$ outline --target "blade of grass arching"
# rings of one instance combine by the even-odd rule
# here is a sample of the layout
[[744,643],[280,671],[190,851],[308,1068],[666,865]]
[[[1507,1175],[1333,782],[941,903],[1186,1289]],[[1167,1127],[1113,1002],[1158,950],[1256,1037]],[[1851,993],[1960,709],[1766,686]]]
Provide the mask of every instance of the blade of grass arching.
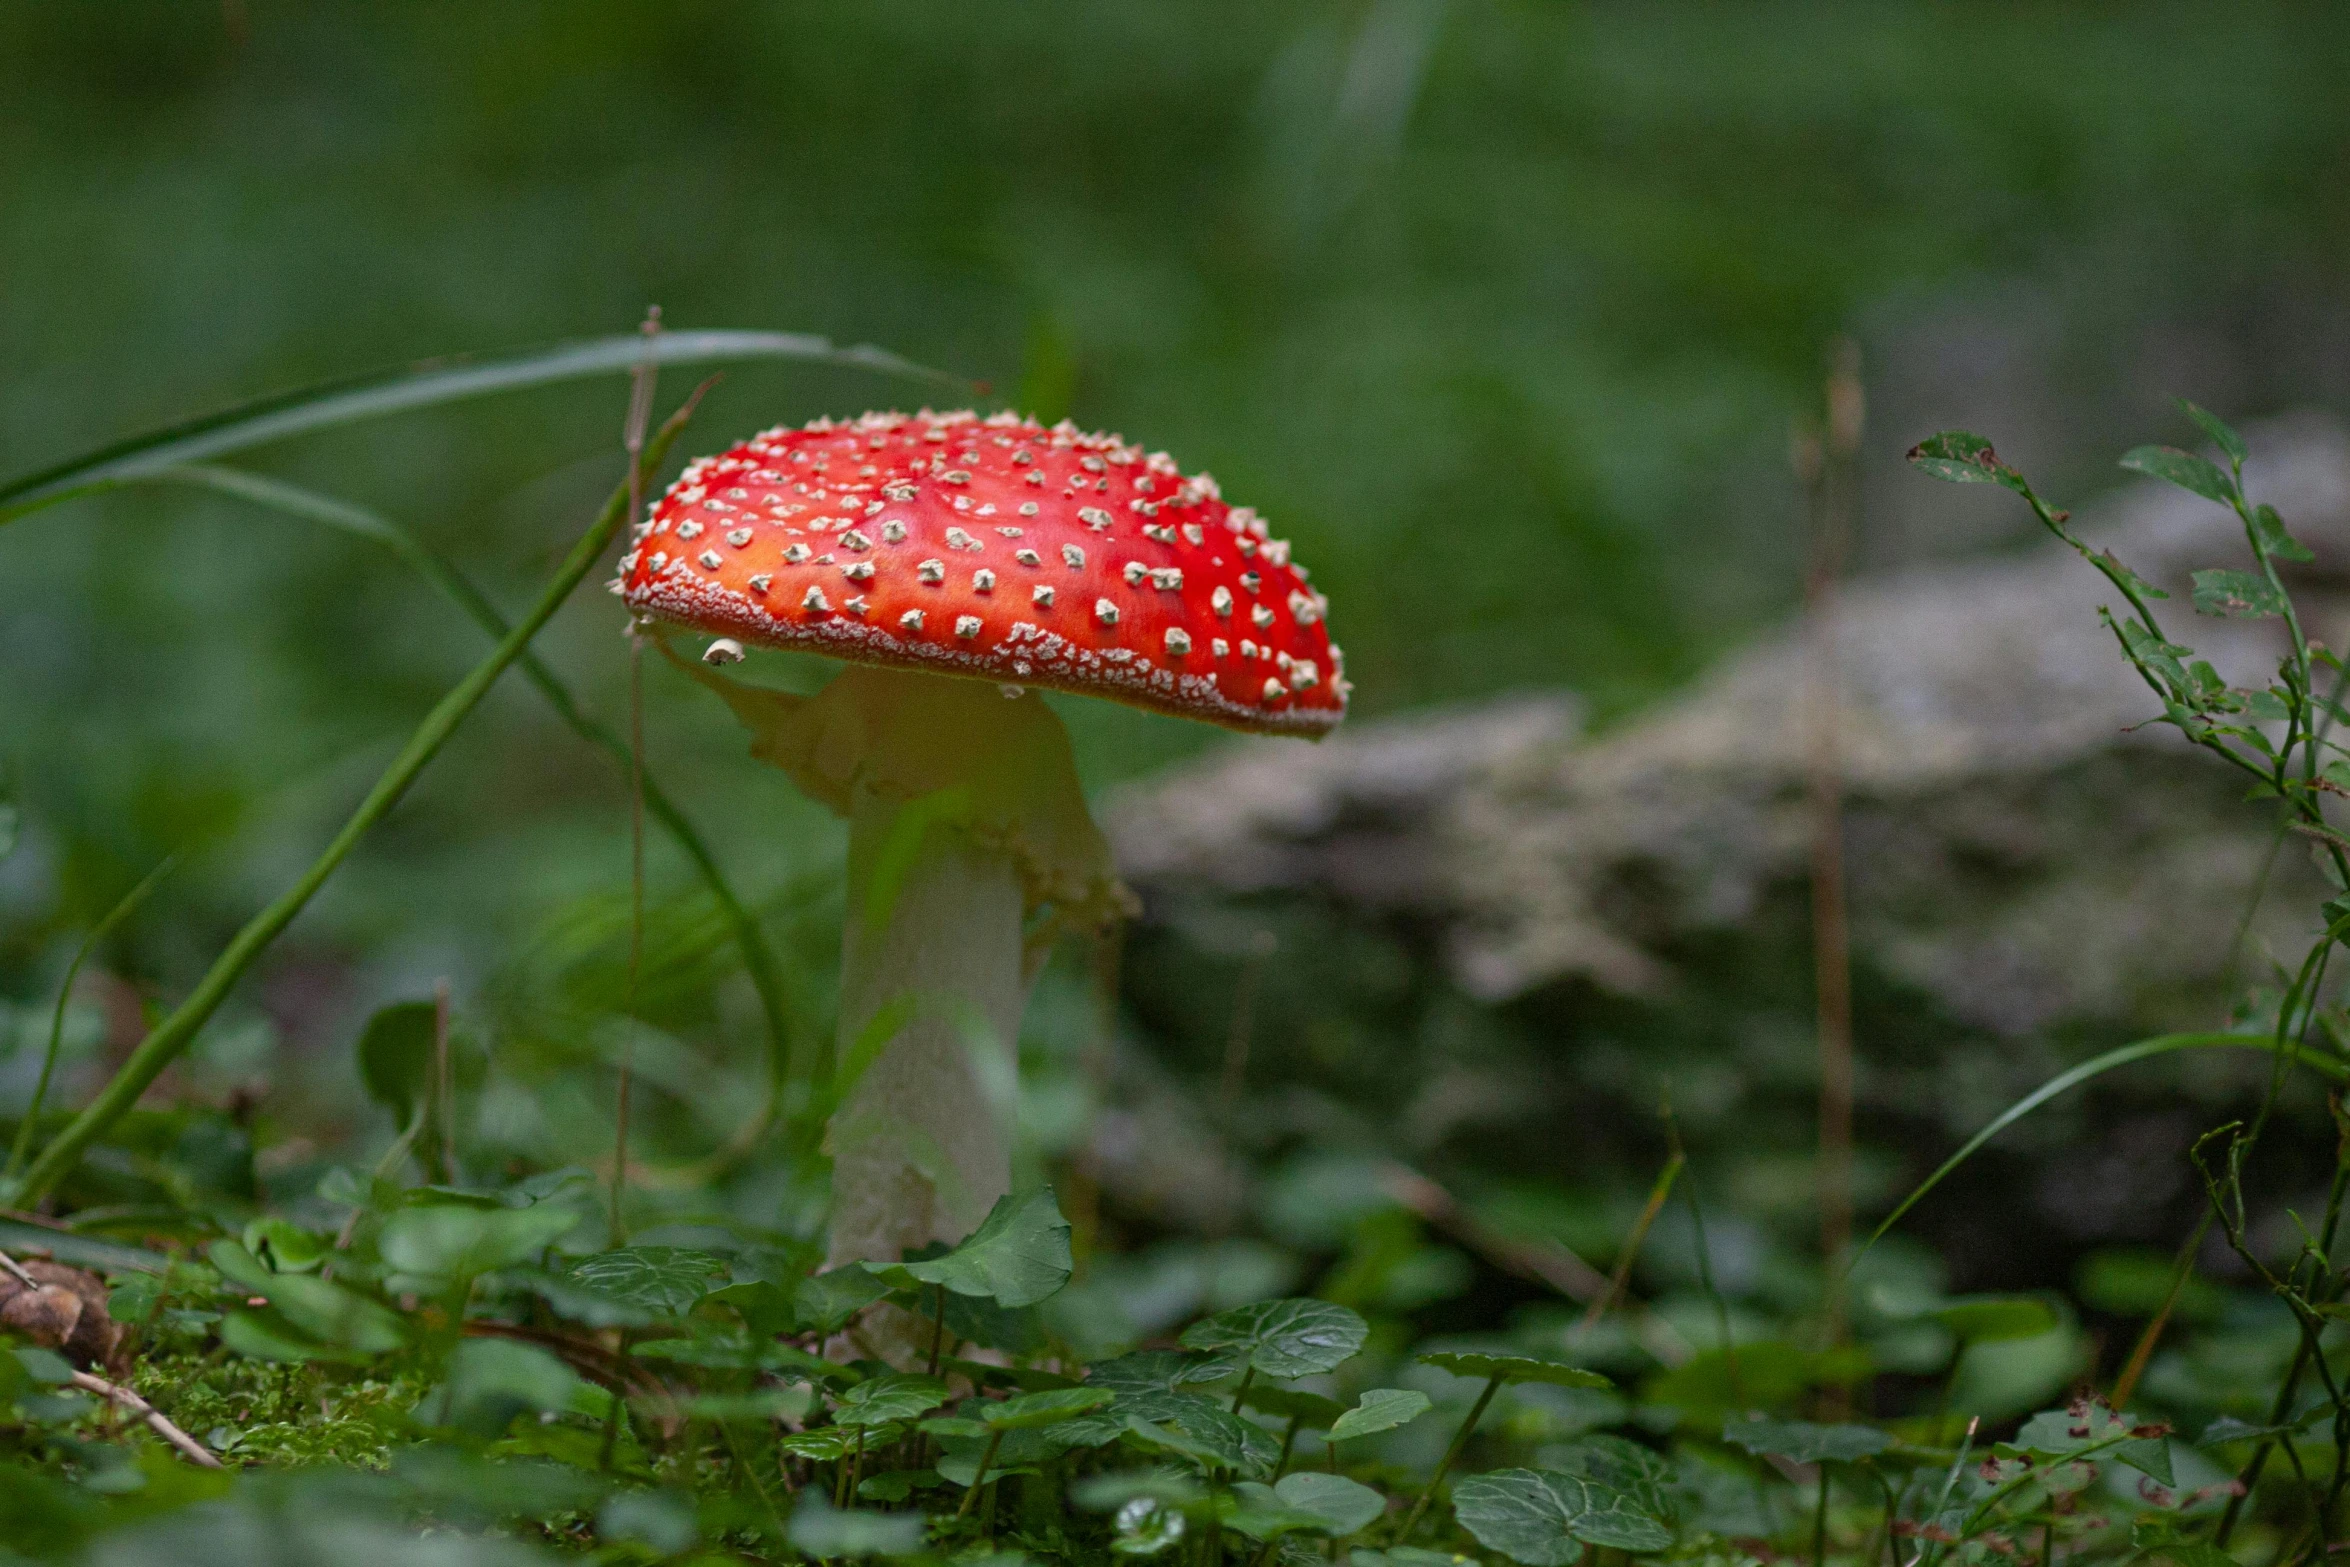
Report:
[[[524,619],[432,709],[341,830],[297,883],[244,926],[186,999],[142,1040],[98,1096],[32,1162],[13,1197],[23,1207],[55,1185],[75,1165],[83,1151],[134,1106],[145,1089],[192,1041],[235,986],[374,826],[389,814],[412,783],[591,570],[626,522],[629,487],[625,482],[615,490]],[[699,390],[668,420],[646,450],[644,465],[657,468],[702,395]]]
[[2166,1054],[2195,1049],[2250,1049],[2282,1055],[2289,1063],[2303,1065],[2337,1081],[2350,1081],[2350,1065],[2293,1045],[2280,1045],[2274,1037],[2232,1033],[2185,1033],[2153,1037],[2113,1049],[2054,1077],[2004,1111],[1969,1140],[1900,1202],[1863,1245],[1846,1274],[1912,1207],[2003,1130],[2072,1088],[2120,1067]]
[[[200,461],[297,434],[499,392],[518,390],[603,374],[632,372],[648,358],[645,338],[634,332],[497,354],[452,356],[278,394],[110,444],[90,453],[0,484],[0,526],[44,507],[151,474],[161,468]],[[865,344],[843,348],[809,334],[737,330],[665,332],[650,353],[656,363],[684,365],[760,359],[781,359],[856,367],[960,388],[968,383]]]
[[[684,853],[725,917],[760,1003],[769,1049],[769,1091],[761,1112],[718,1151],[690,1168],[702,1176],[721,1173],[748,1154],[780,1115],[791,1083],[813,1074],[814,1038],[800,1020],[804,1015],[755,916],[731,886],[705,838],[647,771],[644,781],[645,808]],[[188,484],[214,490],[280,513],[334,527],[384,546],[449,599],[495,642],[512,629],[489,599],[453,564],[395,521],[343,500],[272,479],[218,466],[167,468],[147,477],[149,481]],[[561,720],[579,736],[608,755],[624,774],[630,769],[630,746],[621,736],[586,713],[560,677],[528,649],[515,664]]]
[[126,894],[86,936],[69,965],[60,987],[42,1064],[31,1099],[23,1112],[4,1175],[12,1178],[29,1157],[33,1133],[46,1099],[60,1051],[66,1011],[79,973],[95,949],[136,910],[177,863],[177,853],[168,856]]

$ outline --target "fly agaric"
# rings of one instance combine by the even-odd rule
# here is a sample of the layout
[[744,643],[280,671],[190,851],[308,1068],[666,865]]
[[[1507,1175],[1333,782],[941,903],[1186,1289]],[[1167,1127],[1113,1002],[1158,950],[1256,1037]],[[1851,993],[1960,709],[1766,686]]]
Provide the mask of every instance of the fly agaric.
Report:
[[906,1250],[966,1236],[1010,1185],[1009,1142],[1018,1025],[1034,969],[1054,935],[1114,920],[1128,900],[1082,797],[1064,727],[1026,688],[1049,687],[1255,732],[1320,737],[1343,718],[1349,688],[1323,618],[1327,603],[1254,511],[1225,504],[1214,481],[1110,436],[998,414],[922,412],[773,429],[688,467],[639,527],[613,587],[639,619],[714,635],[705,664],[739,660],[744,643],[827,654],[851,666],[811,699],[737,683],[680,660],[753,731],[753,752],[849,821],[849,914],[844,935],[837,1060],[846,1091],[828,1134],[835,1161],[831,1263],[899,1260]]

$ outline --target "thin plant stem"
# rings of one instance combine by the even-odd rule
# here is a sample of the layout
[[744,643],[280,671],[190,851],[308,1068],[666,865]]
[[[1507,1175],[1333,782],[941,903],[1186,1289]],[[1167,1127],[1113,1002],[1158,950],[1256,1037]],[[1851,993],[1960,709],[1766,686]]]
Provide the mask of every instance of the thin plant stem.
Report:
[[42,1064],[33,1093],[21,1117],[5,1173],[12,1178],[29,1157],[34,1132],[48,1092],[61,1048],[65,1016],[78,975],[96,947],[132,914],[177,863],[177,853],[167,856],[122,898],[86,936],[69,965],[59,990]]
[[[622,1023],[624,1034],[616,1085],[613,1166],[609,1205],[613,1244],[623,1244],[626,1234],[624,1208],[627,1178],[628,1144],[643,951],[645,865],[642,638],[632,628],[629,640],[629,700],[630,907],[629,938]],[[648,353],[632,373],[631,394],[623,429],[623,446],[628,459],[628,515],[632,528],[644,514],[644,474],[640,461],[656,383],[657,366],[650,348],[660,329],[660,309],[652,305],[642,326]]]
[[451,987],[448,979],[442,978],[435,985],[433,1043],[433,1094],[438,1132],[436,1152],[440,1176],[444,1184],[454,1185],[458,1181],[454,1145],[454,1100],[450,1040],[451,1014]]
[[1668,1199],[1677,1178],[1686,1165],[1686,1155],[1676,1146],[1671,1153],[1627,1237],[1606,1291],[1592,1301],[1577,1328],[1577,1332],[1586,1332],[1595,1327],[1609,1310],[1624,1297],[1631,1271],[1652,1225]]
[[1256,1373],[1256,1368],[1252,1365],[1245,1370],[1239,1386],[1236,1391],[1232,1408],[1232,1413],[1237,1416],[1241,1410]]
[[[1252,937],[1235,988],[1216,1103],[1215,1125],[1231,1140],[1244,1087],[1255,1026],[1256,999],[1265,967],[1277,950],[1278,942],[1270,931],[1258,930]],[[1209,1226],[1206,1269],[1202,1280],[1202,1293],[1210,1310],[1215,1310],[1233,1215],[1229,1205],[1219,1207]]]
[[1733,1404],[1743,1407],[1744,1401],[1741,1375],[1732,1326],[1726,1303],[1714,1280],[1710,1258],[1710,1247],[1701,1206],[1692,1181],[1682,1187],[1694,1229],[1701,1288],[1714,1309],[1720,1348],[1724,1358],[1725,1374]]
[[1396,1538],[1399,1545],[1408,1542],[1439,1490],[1444,1479],[1464,1450],[1484,1412],[1508,1378],[1498,1375],[1489,1379],[1464,1421]]
[[2148,1322],[2114,1384],[2110,1400],[2116,1413],[2124,1410],[2146,1368],[2152,1354],[2195,1271],[2195,1259],[2212,1223],[2212,1211],[2207,1203],[2193,1231],[2177,1253],[2169,1285],[2156,1313]]
[[1819,1476],[1817,1501],[1815,1508],[1812,1554],[1813,1567],[1824,1567],[1826,1543],[1826,1532],[1829,1495],[1829,1473],[1826,1461],[1817,1464]]
[[1301,1427],[1303,1415],[1293,1415],[1287,1425],[1273,1478],[1276,1482],[1286,1473],[1293,1450],[1295,1441]]
[[972,1484],[967,1491],[955,1516],[959,1519],[968,1515],[986,1481],[987,1473],[993,1462],[1004,1434],[1001,1429],[991,1430],[990,1436],[973,1477]]
[[1812,929],[1819,1073],[1817,1178],[1821,1253],[1829,1284],[1823,1301],[1823,1336],[1833,1345],[1844,1333],[1840,1260],[1851,1240],[1854,1059],[1849,928],[1842,820],[1843,795],[1836,601],[1850,534],[1864,406],[1856,343],[1841,337],[1833,346],[1826,395],[1828,415],[1825,449],[1814,463],[1805,605],[1807,764]]
[[[342,828],[298,881],[242,928],[186,999],[136,1047],[98,1097],[46,1146],[26,1171],[16,1200],[21,1205],[47,1192],[75,1166],[84,1151],[128,1112],[160,1073],[184,1051],[236,986],[375,826],[388,816],[414,782],[595,565],[626,520],[627,484],[617,487],[530,610],[499,645],[433,707]],[[647,444],[640,468],[657,469],[700,398],[698,390]]]
[[946,1331],[944,1298],[946,1293],[945,1286],[943,1282],[934,1285],[934,1326],[925,1374],[932,1377],[936,1376],[941,1362]]

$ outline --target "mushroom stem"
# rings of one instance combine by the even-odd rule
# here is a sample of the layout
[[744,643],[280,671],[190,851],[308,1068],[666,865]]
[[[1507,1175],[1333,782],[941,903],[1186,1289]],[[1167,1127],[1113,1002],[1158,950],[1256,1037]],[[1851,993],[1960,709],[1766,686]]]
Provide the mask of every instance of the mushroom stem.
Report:
[[936,794],[903,801],[860,786],[855,795],[849,841],[849,914],[844,928],[838,1040],[841,1097],[828,1138],[835,1165],[829,1263],[899,1259],[908,1248],[965,1237],[1010,1188],[1010,1132],[1016,1101],[1016,1039],[1029,988],[1022,953],[1023,888],[1009,854],[978,843],[932,808]]
[[1051,709],[1032,696],[1009,700],[993,683],[905,670],[852,666],[813,698],[738,683],[659,643],[672,665],[725,700],[752,736],[752,755],[787,773],[805,794],[849,819],[849,904],[844,932],[836,1108],[827,1142],[835,1161],[830,1263],[900,1260],[905,1249],[966,1237],[1010,1186],[1010,1135],[1016,1103],[1016,1035],[1035,965],[1054,933],[1110,923],[1131,907],[1079,787],[1067,734]]

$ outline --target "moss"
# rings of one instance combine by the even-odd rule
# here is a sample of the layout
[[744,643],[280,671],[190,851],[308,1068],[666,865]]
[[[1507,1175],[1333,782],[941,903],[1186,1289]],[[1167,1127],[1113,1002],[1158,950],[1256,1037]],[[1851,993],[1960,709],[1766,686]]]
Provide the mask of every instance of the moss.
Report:
[[417,1403],[427,1384],[422,1374],[410,1370],[372,1375],[330,1366],[180,1354],[151,1357],[138,1363],[127,1382],[166,1416],[235,1464],[289,1466],[337,1463],[381,1470],[404,1439],[400,1418]]

